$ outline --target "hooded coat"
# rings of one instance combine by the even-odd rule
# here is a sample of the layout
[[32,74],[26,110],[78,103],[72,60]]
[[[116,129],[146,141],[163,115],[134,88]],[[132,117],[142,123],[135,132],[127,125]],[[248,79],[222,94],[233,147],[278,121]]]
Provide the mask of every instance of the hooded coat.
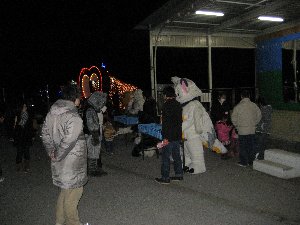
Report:
[[140,112],[138,111],[143,111],[143,106],[145,102],[143,95],[143,93],[141,89],[139,89],[135,91],[133,95],[133,100],[128,105],[128,112],[131,114],[136,115]]
[[[88,102],[90,106],[90,107],[87,108],[85,115],[86,125],[90,135],[88,135],[86,141],[87,141],[88,153],[88,158],[91,159],[98,159],[100,154],[102,135],[102,127],[100,127],[99,118],[97,112],[101,113],[100,112],[100,110],[106,105],[107,93],[95,92],[89,97]],[[99,144],[93,146],[92,139],[96,137],[93,137],[93,135],[97,134],[99,142]]]
[[64,189],[70,189],[82,187],[87,181],[87,150],[83,130],[83,122],[77,111],[76,107],[72,101],[64,100],[59,100],[54,103],[46,117],[45,121],[42,128],[42,141],[49,156],[53,151],[54,153],[55,159],[51,161],[52,174],[53,184]]

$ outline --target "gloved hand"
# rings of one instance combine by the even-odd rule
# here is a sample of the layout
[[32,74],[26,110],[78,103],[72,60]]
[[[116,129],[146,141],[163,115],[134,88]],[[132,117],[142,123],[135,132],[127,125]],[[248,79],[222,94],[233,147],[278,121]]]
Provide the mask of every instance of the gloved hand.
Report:
[[91,133],[92,137],[92,141],[91,141],[93,146],[95,146],[99,144],[100,143],[98,131],[97,133],[96,131]]

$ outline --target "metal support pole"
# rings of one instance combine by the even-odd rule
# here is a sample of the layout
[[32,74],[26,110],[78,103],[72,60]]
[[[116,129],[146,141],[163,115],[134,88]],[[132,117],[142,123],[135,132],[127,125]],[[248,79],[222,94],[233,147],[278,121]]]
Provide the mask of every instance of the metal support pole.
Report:
[[[212,96],[212,67],[211,50],[211,35],[208,35],[207,38],[208,54],[208,77],[209,91]],[[209,108],[211,108],[212,104],[212,99],[210,99],[210,104]]]
[[298,90],[297,73],[297,40],[294,40],[293,43],[293,61],[294,77],[294,83],[295,97],[295,101],[297,104],[298,100]]
[[150,42],[149,46],[150,50],[150,67],[151,83],[151,94],[154,99],[155,97],[155,91],[154,76],[154,72],[155,74],[154,70],[153,55],[153,51],[152,38],[152,34],[150,30],[149,34],[149,38]]

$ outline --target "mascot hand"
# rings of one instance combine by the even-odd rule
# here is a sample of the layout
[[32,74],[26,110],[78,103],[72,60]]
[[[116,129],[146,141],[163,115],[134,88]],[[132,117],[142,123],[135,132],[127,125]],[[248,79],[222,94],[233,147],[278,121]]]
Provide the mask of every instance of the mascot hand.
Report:
[[92,145],[95,146],[99,144],[100,143],[99,136],[98,132],[94,132],[90,133],[92,134]]

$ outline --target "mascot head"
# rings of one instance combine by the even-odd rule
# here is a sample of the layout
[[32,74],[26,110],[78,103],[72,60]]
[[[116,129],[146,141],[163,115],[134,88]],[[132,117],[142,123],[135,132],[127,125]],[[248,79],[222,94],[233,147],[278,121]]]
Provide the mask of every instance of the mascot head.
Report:
[[105,106],[107,99],[107,94],[105,93],[99,92],[95,92],[87,99],[89,100],[87,100],[90,105],[98,112],[100,112],[100,109],[104,107],[102,106]]
[[198,88],[194,82],[186,78],[172,77],[171,79],[174,84],[174,87],[176,95],[176,100],[182,104],[192,100],[193,99],[202,95],[202,91]]

